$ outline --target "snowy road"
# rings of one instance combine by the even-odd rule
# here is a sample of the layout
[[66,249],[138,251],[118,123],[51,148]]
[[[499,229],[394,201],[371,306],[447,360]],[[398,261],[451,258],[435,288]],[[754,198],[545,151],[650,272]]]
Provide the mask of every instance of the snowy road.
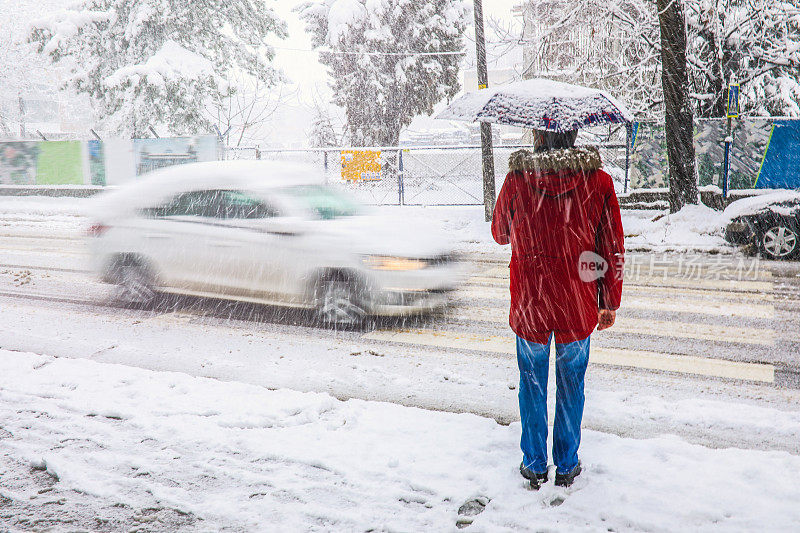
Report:
[[[194,298],[175,298],[152,312],[109,305],[110,288],[86,274],[87,259],[77,220],[49,215],[40,222],[0,227],[0,405],[0,441],[5,488],[0,494],[0,522],[25,530],[49,527],[120,530],[249,530],[278,522],[291,529],[443,530],[456,524],[460,503],[474,497],[492,499],[472,530],[543,528],[655,530],[715,529],[751,529],[772,515],[776,529],[800,519],[786,507],[766,515],[766,501],[796,501],[800,448],[800,391],[797,378],[800,355],[800,281],[795,264],[751,262],[737,256],[631,254],[622,312],[614,329],[593,336],[592,364],[587,375],[586,443],[587,479],[576,499],[550,489],[534,496],[522,490],[513,466],[517,458],[516,360],[507,323],[507,257],[473,253],[469,280],[448,313],[404,322],[382,321],[360,331],[331,331],[312,326],[305,313]],[[695,472],[683,497],[671,503],[655,503],[685,471]],[[749,476],[739,465],[765,465],[758,484],[737,482]],[[311,460],[303,451],[306,442],[318,442],[319,456]],[[475,417],[460,418],[452,413],[470,413],[492,418],[510,427]],[[348,459],[350,448],[362,450],[363,464]],[[450,449],[431,462],[422,451]],[[367,402],[337,402],[319,393]],[[719,484],[735,488],[712,495]],[[390,436],[380,420],[392,420]],[[758,500],[758,512],[742,503]],[[450,413],[410,410],[403,405]],[[397,446],[379,449],[393,438]]]
[[[752,381],[792,387],[800,386],[800,271],[790,264],[760,262],[744,257],[637,254],[629,255],[623,304],[616,327],[593,336],[593,364]],[[469,280],[458,295],[454,307],[441,315],[402,322],[381,321],[364,332],[342,333],[336,337],[343,342],[402,345],[413,349],[434,348],[465,354],[487,354],[504,357],[514,354],[513,337],[507,325],[508,299],[508,270],[503,256],[472,255]],[[0,236],[0,297],[84,305],[108,308],[109,286],[96,282],[88,271],[85,244],[80,238],[49,238],[42,235]],[[331,333],[301,325],[311,322],[300,313],[274,309],[184,298],[156,311],[159,316],[188,316],[191,320],[253,317],[252,326],[279,329],[284,334],[326,338]],[[292,331],[293,324],[300,324],[301,333]]]
[[[401,322],[383,320],[360,331],[336,332],[314,327],[304,312],[194,298],[174,298],[154,311],[115,308],[109,301],[112,289],[85,272],[87,260],[83,241],[73,235],[55,238],[29,234],[0,237],[0,314],[4,348],[133,365],[158,370],[171,370],[279,388],[330,393],[339,398],[374,399],[433,409],[481,414],[506,423],[516,418],[514,339],[507,325],[507,268],[502,256],[473,256],[471,275],[452,309],[442,314]],[[800,281],[789,264],[752,264],[751,259],[707,256],[664,256],[633,254],[629,261],[630,273],[617,326],[593,337],[591,383],[608,392],[629,381],[646,383],[669,397],[691,394],[697,389],[755,397],[778,395],[779,390],[797,388],[800,357]],[[645,434],[658,427],[642,420],[639,428],[614,428],[619,434]]]

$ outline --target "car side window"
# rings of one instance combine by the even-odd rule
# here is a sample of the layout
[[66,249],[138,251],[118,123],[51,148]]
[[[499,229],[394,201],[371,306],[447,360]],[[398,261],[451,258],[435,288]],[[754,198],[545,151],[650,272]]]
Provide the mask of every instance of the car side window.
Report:
[[260,198],[242,191],[228,190],[219,191],[219,203],[218,218],[233,219],[258,219],[274,217],[278,215],[277,211]]
[[144,216],[155,218],[178,216],[213,216],[213,212],[216,208],[216,191],[192,191],[184,193],[178,194],[162,205],[155,207],[140,210]]
[[204,190],[202,191],[194,191],[178,194],[166,203],[158,207],[148,208],[141,211],[144,216],[155,218],[179,216],[194,216],[221,219],[256,219],[273,217],[278,215],[277,211],[261,199],[245,192],[232,190]]

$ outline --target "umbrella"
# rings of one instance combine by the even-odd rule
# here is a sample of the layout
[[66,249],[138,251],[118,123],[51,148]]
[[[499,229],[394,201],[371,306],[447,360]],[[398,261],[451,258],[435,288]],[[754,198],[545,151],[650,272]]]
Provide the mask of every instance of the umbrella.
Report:
[[568,131],[602,124],[631,122],[633,117],[626,107],[604,91],[545,79],[532,79],[460,95],[435,118],[443,119],[484,122],[512,125],[535,129],[558,131]]

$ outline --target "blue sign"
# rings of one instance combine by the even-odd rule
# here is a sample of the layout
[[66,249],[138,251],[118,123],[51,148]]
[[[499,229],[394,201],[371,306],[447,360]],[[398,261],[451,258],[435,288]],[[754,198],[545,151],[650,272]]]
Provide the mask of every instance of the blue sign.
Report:
[[739,84],[733,84],[729,86],[728,99],[728,105],[727,118],[738,118],[740,110],[739,105]]
[[634,121],[630,123],[630,149],[633,150],[635,146],[640,123],[638,121]]
[[800,189],[800,137],[800,120],[775,120],[773,126],[759,172],[754,184],[755,188],[775,188]]

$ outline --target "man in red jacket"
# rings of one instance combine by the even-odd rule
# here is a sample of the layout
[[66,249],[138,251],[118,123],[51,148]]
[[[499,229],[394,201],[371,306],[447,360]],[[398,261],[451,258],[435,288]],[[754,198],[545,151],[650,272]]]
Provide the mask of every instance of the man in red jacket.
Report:
[[534,131],[535,152],[521,150],[513,153],[508,161],[510,169],[497,200],[491,227],[494,239],[500,244],[511,244],[510,283],[511,301],[509,324],[517,336],[517,353],[520,376],[519,398],[522,426],[521,447],[524,455],[520,471],[536,490],[547,480],[547,389],[550,343],[554,335],[556,344],[556,406],[553,433],[553,461],[556,466],[555,485],[569,486],[581,471],[578,453],[584,402],[584,378],[589,356],[589,337],[594,329],[602,330],[612,326],[621,301],[624,246],[619,206],[611,177],[601,169],[602,161],[595,147],[574,147],[577,131],[564,132]]

